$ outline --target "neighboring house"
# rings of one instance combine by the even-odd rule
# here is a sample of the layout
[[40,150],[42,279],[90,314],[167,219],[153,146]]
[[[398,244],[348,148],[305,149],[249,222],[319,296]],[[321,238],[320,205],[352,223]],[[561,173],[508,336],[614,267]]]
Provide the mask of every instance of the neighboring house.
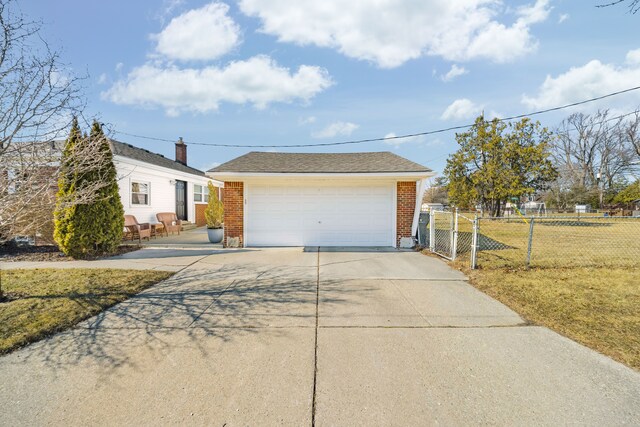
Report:
[[239,238],[242,246],[399,246],[402,238],[410,238],[416,234],[419,212],[426,179],[434,175],[430,169],[389,152],[357,153],[287,153],[251,152],[207,171],[207,175],[224,183],[225,238]]
[[[208,192],[207,183],[212,180],[206,176],[204,172],[187,165],[187,145],[180,139],[176,144],[175,148],[176,158],[172,160],[153,152],[114,140],[110,140],[114,161],[117,171],[121,198],[126,214],[134,215],[139,222],[157,222],[155,214],[159,212],[175,212],[179,219],[192,222],[199,226],[205,225],[204,209],[208,200]],[[222,187],[222,182],[212,181],[217,188]]]

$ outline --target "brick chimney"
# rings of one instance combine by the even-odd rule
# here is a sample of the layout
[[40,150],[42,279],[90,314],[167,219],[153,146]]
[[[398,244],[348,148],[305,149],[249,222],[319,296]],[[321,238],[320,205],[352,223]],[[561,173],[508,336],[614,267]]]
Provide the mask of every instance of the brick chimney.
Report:
[[181,136],[178,141],[175,144],[175,161],[176,161],[184,165],[187,165],[187,146],[184,142]]

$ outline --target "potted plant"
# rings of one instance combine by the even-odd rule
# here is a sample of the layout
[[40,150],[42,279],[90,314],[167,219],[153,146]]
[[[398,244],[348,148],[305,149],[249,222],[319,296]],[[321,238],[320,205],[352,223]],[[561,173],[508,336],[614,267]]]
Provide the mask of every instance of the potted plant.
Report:
[[213,185],[211,181],[209,181],[208,186],[209,198],[207,207],[205,210],[205,216],[207,224],[207,229],[209,241],[212,243],[220,243],[223,239],[223,226],[224,210],[222,201],[218,198],[218,188]]

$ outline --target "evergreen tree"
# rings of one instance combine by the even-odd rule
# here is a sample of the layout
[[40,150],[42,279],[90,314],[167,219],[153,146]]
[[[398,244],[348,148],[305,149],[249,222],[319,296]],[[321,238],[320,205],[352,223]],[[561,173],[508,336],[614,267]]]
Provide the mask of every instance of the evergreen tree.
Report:
[[482,116],[477,118],[473,127],[467,132],[456,134],[456,139],[461,148],[449,157],[444,173],[448,183],[449,200],[458,206],[466,208],[475,208],[476,204],[480,204],[494,216],[499,216],[505,203],[511,198],[519,198],[525,195],[532,195],[547,188],[548,184],[558,176],[549,158],[549,146],[552,136],[546,129],[526,118],[514,124],[506,124],[496,119],[488,122]]
[[640,180],[636,180],[635,182],[628,185],[616,195],[613,199],[613,203],[624,204],[630,204],[636,201],[640,200]]
[[[56,219],[56,239],[62,251],[75,258],[84,258],[113,253],[121,241],[124,224],[124,212],[119,193],[116,171],[109,142],[103,132],[100,123],[94,122],[89,136],[79,139],[68,151],[69,141],[73,139],[71,134],[65,148],[71,155],[70,167],[61,167],[66,176],[71,175],[63,170],[73,170],[71,183],[65,185],[69,189],[61,188],[59,194],[64,190],[66,199],[61,202],[64,207]],[[90,159],[87,153],[93,153]]]
[[56,205],[54,213],[54,239],[62,251],[67,253],[66,249],[69,245],[68,240],[71,235],[70,230],[71,220],[75,212],[75,206],[72,202],[75,189],[75,184],[76,176],[74,164],[74,153],[76,146],[80,143],[82,136],[77,117],[74,117],[71,130],[69,136],[65,142],[64,148],[62,153],[58,175],[58,191],[56,195]]

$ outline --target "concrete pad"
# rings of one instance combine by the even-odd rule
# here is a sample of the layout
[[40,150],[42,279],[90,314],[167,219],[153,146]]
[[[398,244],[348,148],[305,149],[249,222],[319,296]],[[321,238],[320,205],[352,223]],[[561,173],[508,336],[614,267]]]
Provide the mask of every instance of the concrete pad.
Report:
[[320,252],[320,278],[325,279],[417,279],[440,280],[465,280],[464,274],[451,268],[445,263],[437,259],[412,251],[396,251],[388,252],[384,251],[356,252],[346,250],[342,252]]
[[316,300],[316,281],[300,279],[279,280],[267,279],[251,279],[249,280],[238,280],[221,295],[215,301],[194,323],[193,327],[289,327],[293,326],[315,328]]
[[269,279],[298,278],[307,278],[312,279],[317,278],[317,264],[318,254],[305,252],[300,248],[274,248],[252,249],[230,249],[218,250],[200,261],[191,268],[199,268],[212,269],[217,268],[221,271],[233,272],[235,278],[259,277]]
[[331,282],[320,281],[319,316],[319,326],[381,326],[427,326],[428,322],[423,317],[399,291],[390,280],[347,280]]
[[319,329],[316,410],[316,425],[479,425],[640,425],[640,374],[545,328],[533,327],[510,328],[418,329]]
[[210,243],[209,241],[206,227],[201,227],[192,230],[184,231],[179,234],[170,234],[167,236],[164,235],[160,237],[153,238],[147,241],[143,240],[142,244],[146,247],[186,248],[213,249],[222,249],[222,243],[214,244]]
[[420,315],[425,318],[430,325],[458,327],[471,326],[512,326],[525,323],[523,319],[516,313],[503,304],[476,289],[468,283],[463,281],[398,280],[390,281]]
[[187,327],[202,315],[224,291],[234,284],[234,280],[223,278],[217,278],[216,272],[194,274],[189,271],[184,271],[130,298],[79,324],[80,327],[91,328],[174,328]]
[[256,423],[272,425],[308,425],[311,417],[314,365],[314,329],[245,330],[244,329],[219,329],[157,330],[153,331],[125,330],[71,331],[0,359],[2,406],[2,425],[185,425],[251,425]]

